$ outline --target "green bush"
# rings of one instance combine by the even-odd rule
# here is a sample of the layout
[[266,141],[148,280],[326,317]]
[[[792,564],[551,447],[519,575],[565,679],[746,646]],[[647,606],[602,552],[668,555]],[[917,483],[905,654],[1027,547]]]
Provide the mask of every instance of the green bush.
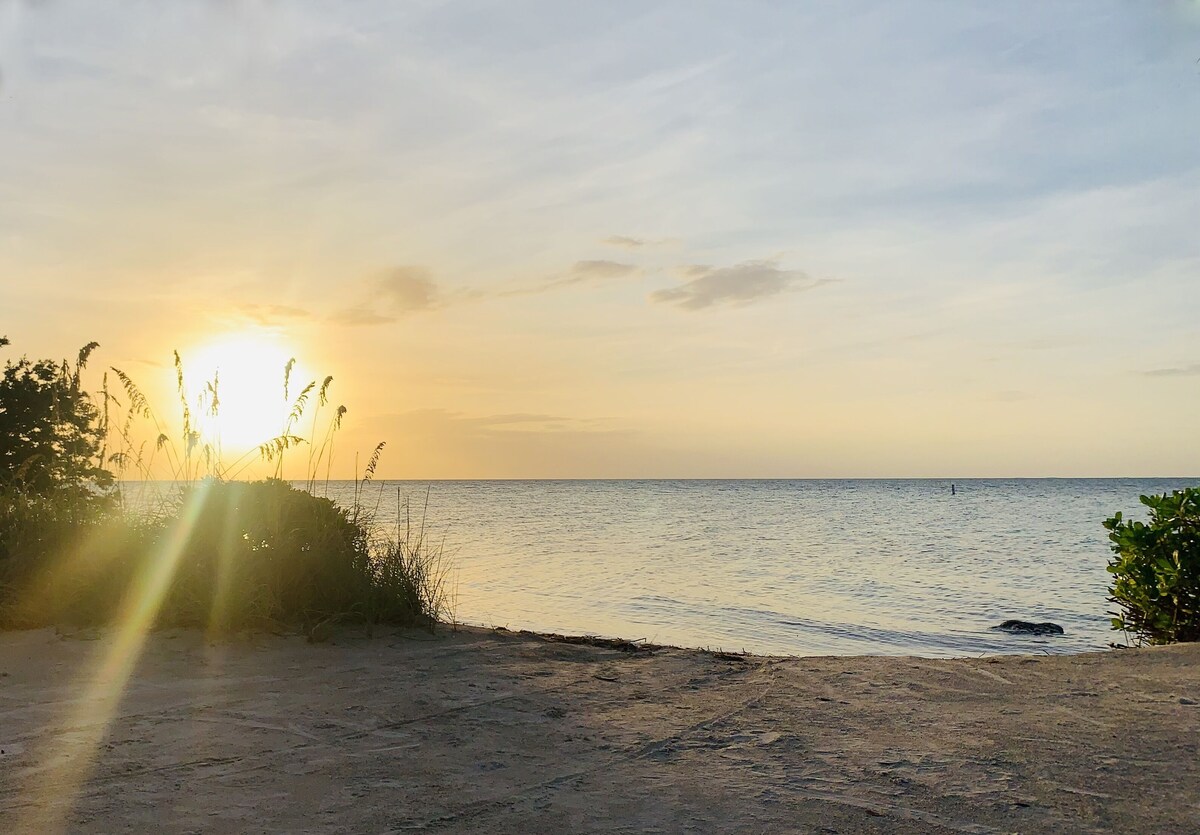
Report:
[[[0,373],[0,622],[36,623],[45,618],[76,621],[89,619],[95,613],[87,611],[89,589],[107,584],[115,575],[106,570],[93,574],[107,559],[99,553],[101,544],[128,543],[139,534],[116,517],[117,497],[113,474],[104,467],[105,418],[81,383],[81,375],[96,344],[92,342],[79,351],[75,364],[44,359],[7,361]],[[8,340],[0,336],[0,347],[8,346]]]
[[219,623],[250,617],[265,619],[316,618],[350,610],[369,586],[367,532],[350,521],[345,511],[328,500],[294,489],[282,481],[238,482],[204,481],[189,489],[156,558],[177,560],[171,595],[164,607],[164,617],[185,623],[201,624],[211,619]]
[[83,518],[77,505],[60,497],[13,492],[0,493],[0,530],[6,550],[0,559],[0,626],[33,627],[55,624],[92,625],[119,619],[148,593],[147,579],[169,565],[169,579],[153,604],[159,626],[195,626],[217,631],[278,625],[310,631],[319,625],[339,622],[433,627],[445,611],[439,550],[429,550],[420,536],[384,537],[366,517],[281,481],[231,482],[211,480],[189,487],[170,514],[147,520],[122,512],[96,512]]
[[1119,512],[1104,522],[1114,553],[1107,570],[1114,576],[1109,599],[1120,607],[1121,614],[1113,620],[1113,627],[1134,634],[1141,643],[1160,644],[1200,640],[1200,488],[1189,488],[1166,495],[1140,497],[1140,501],[1149,508],[1149,522],[1125,521]]
[[0,627],[36,627],[54,624],[89,625],[113,620],[136,567],[137,556],[147,552],[159,534],[160,526],[154,521],[120,513],[112,506],[83,501],[70,492],[33,493],[10,485],[0,488]]
[[[110,407],[121,405],[105,383],[96,398],[81,388],[81,374],[96,344],[81,349],[75,363],[21,359],[0,368],[0,627],[109,623],[136,612],[160,625],[192,625],[218,630],[279,624],[311,630],[341,621],[433,626],[446,611],[440,549],[428,547],[421,532],[397,529],[394,539],[383,536],[359,504],[360,491],[372,477],[384,444],[375,447],[350,510],[311,493],[323,462],[328,472],[334,436],[347,410],[333,411],[321,443],[309,456],[308,492],[276,479],[254,482],[234,481],[247,456],[227,468],[220,459],[220,444],[205,443],[195,427],[179,355],[174,355],[184,427],[178,447],[160,430],[144,396],[128,376],[115,369],[128,403],[123,421],[110,425]],[[152,514],[136,513],[123,505],[120,485],[107,466],[133,466],[146,478],[153,472],[130,428],[138,418],[152,422],[158,435],[152,448],[165,451],[180,490]],[[313,434],[332,379],[328,376],[319,388],[314,380],[296,396],[283,433],[253,450],[281,472],[283,452],[306,440],[291,433],[314,395]],[[217,415],[219,380],[214,376],[199,404],[204,414]],[[292,364],[284,368],[285,401]]]
[[174,576],[159,622],[220,628],[233,628],[271,622],[311,627],[329,621],[433,626],[442,606],[440,565],[412,558],[421,548],[411,537],[397,541],[380,536],[360,510],[349,510],[277,479],[254,482],[205,481],[189,489],[151,558],[176,560]]

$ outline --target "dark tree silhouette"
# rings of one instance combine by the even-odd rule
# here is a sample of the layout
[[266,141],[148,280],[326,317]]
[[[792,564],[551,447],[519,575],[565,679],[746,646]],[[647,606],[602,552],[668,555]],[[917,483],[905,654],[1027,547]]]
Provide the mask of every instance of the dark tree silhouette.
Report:
[[[43,495],[58,491],[72,492],[81,498],[101,498],[112,490],[114,475],[103,466],[104,429],[99,412],[89,393],[81,387],[81,373],[97,343],[90,343],[79,352],[76,362],[21,358],[7,361],[0,379],[0,484]],[[8,339],[0,337],[0,346],[9,345]]]

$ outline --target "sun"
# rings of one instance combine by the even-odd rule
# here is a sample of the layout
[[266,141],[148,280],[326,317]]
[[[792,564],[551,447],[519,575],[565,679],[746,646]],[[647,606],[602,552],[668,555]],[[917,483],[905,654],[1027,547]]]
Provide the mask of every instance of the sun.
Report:
[[307,382],[306,372],[298,362],[291,369],[288,390],[285,397],[285,369],[295,355],[275,333],[256,331],[242,331],[217,337],[181,355],[188,390],[196,395],[205,390],[206,383],[217,380],[218,407],[215,416],[207,415],[198,421],[207,442],[217,442],[227,451],[244,451],[277,436],[283,431],[291,404],[288,398],[294,398]]

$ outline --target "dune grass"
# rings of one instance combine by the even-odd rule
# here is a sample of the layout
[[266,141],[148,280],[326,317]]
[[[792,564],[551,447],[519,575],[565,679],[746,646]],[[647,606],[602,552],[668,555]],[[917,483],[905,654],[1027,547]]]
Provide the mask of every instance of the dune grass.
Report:
[[[0,627],[16,628],[55,625],[103,625],[151,607],[152,622],[160,626],[195,626],[218,632],[251,628],[302,629],[316,640],[335,623],[357,624],[369,629],[381,623],[432,628],[449,613],[442,545],[426,540],[423,523],[386,529],[376,522],[378,508],[366,508],[364,497],[385,445],[378,444],[356,486],[352,506],[343,507],[317,493],[323,473],[326,492],[336,434],[347,411],[344,405],[327,409],[332,377],[305,385],[293,399],[281,432],[232,462],[225,462],[219,438],[205,437],[200,427],[205,416],[216,417],[221,404],[219,378],[204,382],[196,399],[189,396],[182,359],[174,354],[181,431],[173,435],[130,376],[113,368],[120,389],[111,391],[107,373],[97,394],[88,396],[95,426],[97,470],[149,479],[163,465],[173,475],[153,501],[131,501],[119,482],[102,490],[35,490],[16,473],[0,478]],[[284,454],[307,445],[304,490],[282,481]],[[256,460],[273,467],[273,477],[256,481],[238,480]],[[284,398],[289,398],[292,362],[284,368]],[[167,578],[154,586],[153,600],[147,600],[150,577]],[[408,515],[397,494],[397,518]],[[312,432],[307,439],[296,433],[302,424]]]

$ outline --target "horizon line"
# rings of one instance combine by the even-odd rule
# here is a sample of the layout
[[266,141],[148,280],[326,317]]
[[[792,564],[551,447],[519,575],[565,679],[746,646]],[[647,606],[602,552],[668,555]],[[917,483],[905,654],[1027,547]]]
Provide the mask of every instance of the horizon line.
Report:
[[[638,476],[596,477],[582,476],[560,477],[379,477],[370,479],[367,483],[408,482],[620,482],[634,481],[657,482],[680,481],[703,482],[770,481],[938,481],[959,483],[975,481],[1118,480],[1155,480],[1200,481],[1200,476],[1154,475],[1050,476],[1011,476],[793,476],[688,476],[684,477],[662,476]],[[118,483],[180,483],[181,479],[163,478],[159,479],[118,479]],[[330,478],[320,480],[316,483],[348,482],[362,482],[361,478]],[[310,482],[307,478],[283,478],[287,483]],[[260,481],[268,478],[227,479],[231,481]],[[203,477],[193,481],[204,481]]]

